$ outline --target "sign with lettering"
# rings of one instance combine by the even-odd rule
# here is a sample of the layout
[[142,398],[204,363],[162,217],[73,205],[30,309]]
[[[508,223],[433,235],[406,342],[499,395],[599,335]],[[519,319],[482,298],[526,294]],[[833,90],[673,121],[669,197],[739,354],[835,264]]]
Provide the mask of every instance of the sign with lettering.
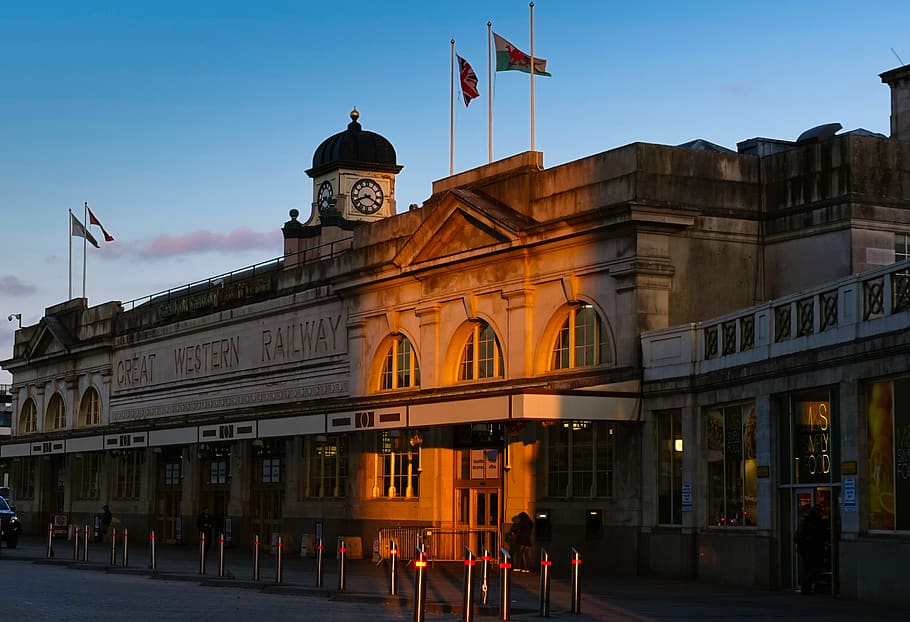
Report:
[[795,470],[795,483],[826,483],[831,481],[832,467],[832,447],[831,443],[833,418],[830,408],[830,402],[824,401],[795,402],[794,438],[796,451]]
[[402,428],[407,426],[405,407],[388,409],[373,409],[360,411],[328,414],[326,418],[327,422],[326,428],[328,433],[357,430],[383,429]]
[[310,309],[237,323],[225,323],[206,329],[179,335],[163,334],[161,339],[133,347],[116,348],[113,355],[112,391],[115,396],[165,385],[220,377],[235,378],[238,373],[308,362],[347,353],[346,316],[338,303]]
[[682,484],[682,499],[681,508],[683,512],[693,512],[693,495],[691,482],[686,482]]
[[856,512],[856,479],[852,477],[845,477],[842,482],[842,499],[844,512],[852,513]]

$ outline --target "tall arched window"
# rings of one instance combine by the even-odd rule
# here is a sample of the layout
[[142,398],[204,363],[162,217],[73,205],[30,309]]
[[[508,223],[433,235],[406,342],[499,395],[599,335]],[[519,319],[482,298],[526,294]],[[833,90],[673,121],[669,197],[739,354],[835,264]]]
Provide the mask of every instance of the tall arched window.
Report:
[[556,370],[601,365],[611,362],[611,352],[608,331],[594,308],[588,304],[570,307],[565,319],[557,334],[553,349],[551,361],[551,369]]
[[458,381],[465,381],[492,378],[500,378],[504,376],[504,366],[501,348],[495,333],[490,325],[481,321],[473,324],[472,330],[465,343],[460,360],[458,372]]
[[394,337],[386,352],[380,377],[379,390],[390,390],[420,387],[420,376],[419,363],[410,342],[406,337],[399,335]]
[[101,400],[98,391],[91,386],[84,394],[81,402],[79,418],[80,426],[91,426],[100,424],[101,420]]
[[55,393],[52,397],[49,403],[46,415],[45,426],[45,431],[55,430],[64,428],[66,424],[66,417],[65,404],[63,399],[59,393]]
[[28,434],[36,432],[37,415],[37,411],[35,403],[31,398],[28,398],[21,409],[18,424],[18,430],[19,434]]

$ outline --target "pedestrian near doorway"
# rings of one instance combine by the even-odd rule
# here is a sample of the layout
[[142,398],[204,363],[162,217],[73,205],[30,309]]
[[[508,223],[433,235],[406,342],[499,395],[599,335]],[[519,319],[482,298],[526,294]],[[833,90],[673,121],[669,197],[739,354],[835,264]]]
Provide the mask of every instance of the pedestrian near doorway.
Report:
[[827,539],[827,532],[818,506],[814,505],[809,510],[803,520],[797,532],[796,537],[797,552],[800,560],[801,594],[808,595],[815,593],[815,584],[823,566],[825,550],[825,543]]
[[112,514],[108,505],[103,505],[102,510],[103,510],[102,515],[100,521],[100,534],[102,539],[107,537],[111,524],[113,519]]
[[204,549],[203,553],[206,557],[210,548],[213,536],[214,521],[211,515],[210,515],[208,507],[203,507],[203,508],[197,519],[197,527],[200,533],[200,537],[204,537]]
[[526,512],[523,511],[514,518],[510,532],[510,546],[513,552],[513,563],[518,572],[526,573],[530,572],[531,562],[531,556],[533,521]]

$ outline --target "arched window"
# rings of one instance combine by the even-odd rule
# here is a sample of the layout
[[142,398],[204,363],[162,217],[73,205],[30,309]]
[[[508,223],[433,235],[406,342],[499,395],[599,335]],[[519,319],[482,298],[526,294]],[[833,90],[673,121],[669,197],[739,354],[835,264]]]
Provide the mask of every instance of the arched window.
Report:
[[501,348],[495,333],[489,324],[481,321],[473,324],[472,330],[467,339],[460,360],[458,372],[458,381],[466,381],[493,378],[500,378],[504,376],[504,366]]
[[394,337],[386,352],[380,377],[379,390],[393,390],[420,387],[420,376],[419,363],[410,342],[406,337],[398,335]]
[[55,430],[64,428],[66,424],[66,417],[65,404],[63,399],[59,393],[55,393],[52,397],[49,403],[46,415],[45,426],[45,431]]
[[594,308],[588,304],[570,307],[565,320],[557,334],[552,353],[551,369],[556,370],[602,365],[611,362],[611,355],[608,331]]
[[37,412],[36,406],[34,402],[31,398],[28,398],[23,405],[20,414],[18,425],[19,434],[28,434],[36,432]]
[[91,426],[100,424],[101,420],[101,400],[98,392],[95,388],[91,387],[84,393],[81,403],[79,417],[80,426]]

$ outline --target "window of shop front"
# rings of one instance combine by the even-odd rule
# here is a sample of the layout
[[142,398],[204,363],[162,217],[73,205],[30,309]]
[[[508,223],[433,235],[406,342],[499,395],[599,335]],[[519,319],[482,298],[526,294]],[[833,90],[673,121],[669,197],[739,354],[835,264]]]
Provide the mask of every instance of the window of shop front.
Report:
[[495,333],[490,325],[485,322],[475,322],[463,348],[458,370],[458,381],[466,381],[493,378],[500,378],[504,376],[504,365],[500,345]]
[[557,335],[553,350],[551,368],[555,370],[601,365],[610,362],[611,357],[608,332],[593,306],[587,304],[570,307],[566,318]]
[[51,398],[46,412],[45,427],[46,431],[63,429],[66,425],[66,418],[65,403],[62,397],[59,393],[55,393]]
[[30,500],[34,498],[35,484],[35,475],[36,459],[32,457],[23,457],[14,459],[12,471],[12,482],[11,489],[15,499],[24,500]]
[[19,434],[30,434],[36,432],[37,414],[37,409],[34,401],[30,398],[28,398],[23,405],[20,414],[18,425]]
[[708,409],[705,414],[705,442],[708,482],[708,525],[731,527],[746,527],[755,526],[757,513],[756,424],[755,406],[750,403]]
[[681,413],[676,411],[656,413],[658,446],[657,450],[658,460],[658,522],[662,524],[675,525],[682,524],[681,500],[683,442],[681,428]]
[[81,403],[79,419],[80,426],[91,426],[100,424],[101,420],[101,402],[99,392],[91,387],[84,393]]
[[224,484],[228,483],[229,476],[228,461],[225,459],[212,459],[209,465],[208,484]]
[[262,477],[261,482],[265,484],[278,484],[281,480],[281,459],[278,457],[264,457],[262,460]]
[[180,462],[166,462],[164,466],[164,484],[167,486],[179,486],[182,476],[182,466]]
[[98,499],[100,490],[100,475],[101,455],[96,453],[78,455],[77,462],[79,466],[78,471],[80,479],[79,494],[79,499]]
[[552,497],[577,498],[612,497],[614,493],[614,469],[616,438],[616,428],[611,422],[567,421],[560,420],[546,427],[548,466],[548,495]]
[[324,497],[337,498],[344,497],[348,479],[348,463],[349,459],[346,436],[330,436],[320,435],[313,437],[307,437],[303,439],[304,447],[304,460],[303,489],[302,493],[304,497]]
[[910,377],[890,381],[876,382],[869,385],[867,393],[868,445],[867,461],[869,485],[869,526],[871,530],[910,531]]
[[380,377],[380,390],[393,390],[420,387],[420,373],[418,361],[410,342],[406,337],[398,335],[394,337],[385,356]]
[[419,444],[409,442],[414,438],[403,429],[377,432],[378,450],[376,456],[373,496],[393,498],[417,498],[419,493],[420,456],[421,452]]
[[122,452],[114,456],[113,462],[114,472],[112,495],[114,499],[123,500],[140,498],[142,451],[131,450]]

